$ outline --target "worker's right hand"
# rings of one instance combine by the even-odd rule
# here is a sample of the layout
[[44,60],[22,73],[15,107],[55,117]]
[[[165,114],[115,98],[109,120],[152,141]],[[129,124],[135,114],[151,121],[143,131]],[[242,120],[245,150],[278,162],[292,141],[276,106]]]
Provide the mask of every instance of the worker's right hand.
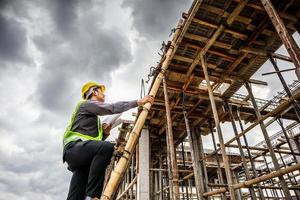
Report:
[[137,101],[137,102],[139,106],[143,106],[145,104],[149,102],[149,103],[153,104],[154,100],[154,97],[152,95],[148,95],[143,98],[138,100]]

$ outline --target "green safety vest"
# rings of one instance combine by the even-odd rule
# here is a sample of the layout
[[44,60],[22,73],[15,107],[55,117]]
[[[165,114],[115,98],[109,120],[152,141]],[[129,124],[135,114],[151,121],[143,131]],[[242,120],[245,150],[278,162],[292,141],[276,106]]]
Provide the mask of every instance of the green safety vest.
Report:
[[101,141],[103,137],[103,135],[102,126],[98,117],[97,117],[98,135],[97,137],[94,137],[76,132],[71,131],[76,115],[79,109],[81,104],[86,101],[80,101],[77,105],[73,113],[72,114],[71,121],[70,119],[69,125],[68,125],[63,137],[63,146],[65,146],[70,142],[75,141],[79,139],[83,140],[81,141],[92,140]]

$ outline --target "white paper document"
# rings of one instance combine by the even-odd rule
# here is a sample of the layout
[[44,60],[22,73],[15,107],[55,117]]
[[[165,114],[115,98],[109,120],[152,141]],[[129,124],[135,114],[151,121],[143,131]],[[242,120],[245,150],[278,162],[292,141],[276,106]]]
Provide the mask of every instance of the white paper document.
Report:
[[112,115],[106,117],[101,120],[101,121],[103,125],[104,123],[112,125],[112,126],[111,130],[112,129],[122,123],[122,119],[120,118],[122,114],[122,113],[118,114]]

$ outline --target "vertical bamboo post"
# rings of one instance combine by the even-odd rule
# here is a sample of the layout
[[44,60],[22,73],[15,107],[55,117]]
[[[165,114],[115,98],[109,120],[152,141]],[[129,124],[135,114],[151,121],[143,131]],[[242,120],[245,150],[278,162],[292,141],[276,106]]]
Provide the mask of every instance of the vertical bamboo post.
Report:
[[[143,109],[139,115],[127,142],[123,154],[112,173],[110,178],[101,196],[101,200],[110,200],[117,189],[117,187],[125,171],[129,161],[134,148],[135,148],[139,138],[141,130],[142,130],[150,108],[151,108],[151,103],[146,103],[143,107]],[[155,79],[149,94],[155,97],[160,85],[166,69],[167,69],[171,60],[172,56],[175,52],[173,51],[177,48],[176,44],[179,37],[179,31],[181,28],[182,21],[180,21],[175,32],[173,39],[171,43],[171,47],[166,51],[165,58],[162,64],[161,70]]]
[[[279,70],[279,69],[276,62],[275,61],[272,55],[269,55],[269,58],[274,68],[277,73],[278,77],[281,82],[286,93],[289,98],[293,98],[292,95],[291,91],[290,90],[281,73]],[[293,104],[293,108],[297,117],[298,117],[299,122],[300,120],[300,107],[296,101],[294,100],[296,99],[292,99]]]
[[[182,146],[181,150],[183,162],[184,169],[186,169],[185,156],[185,151],[183,142],[181,142],[181,146]],[[186,180],[184,180],[183,183],[185,186],[186,195],[186,199],[189,200],[188,189],[187,184],[188,186],[188,181]]]
[[[246,135],[243,135],[244,144],[245,144],[247,150],[247,154],[248,154],[252,170],[253,173],[255,178],[259,177],[258,176],[258,173],[257,173],[253,158],[250,151]],[[240,129],[243,133],[244,129],[243,125],[242,123],[240,114],[238,110],[237,111],[237,116],[240,127]],[[258,186],[258,190],[260,197],[260,199],[265,200],[264,196],[263,191],[260,186],[260,183],[258,183],[257,186]]]
[[296,74],[298,78],[299,81],[300,79],[300,50],[297,44],[293,38],[288,31],[285,25],[277,12],[272,4],[270,0],[261,0],[263,7],[264,5],[265,10],[269,16],[271,21],[288,52],[296,68]]
[[[215,157],[217,164],[217,171],[219,182],[220,184],[224,184],[222,169],[221,169],[219,156],[217,152],[215,155]],[[218,150],[217,149],[217,146],[214,134],[212,125],[211,120],[210,118],[209,120],[209,128],[210,130],[213,143],[214,151]],[[226,199],[225,195],[222,193],[221,195],[221,199],[224,200]]]
[[277,121],[281,128],[284,135],[289,148],[292,153],[292,155],[295,161],[295,163],[297,163],[297,159],[295,154],[294,154],[295,152],[293,148],[288,135],[286,131],[281,118],[279,117],[277,120]]
[[[163,200],[163,172],[161,171],[158,172],[159,182],[159,190],[161,190],[160,194],[159,192],[159,196],[158,200]],[[162,155],[162,151],[161,138],[159,138],[159,142],[160,146],[159,151],[159,168],[162,169],[163,167]]]
[[[246,180],[250,180],[251,179],[250,174],[245,157],[241,142],[239,138],[237,136],[237,139],[236,139],[242,160],[243,167],[245,171]],[[238,131],[235,123],[234,118],[232,111],[232,107],[226,102],[225,101],[225,106],[227,109],[228,113],[230,117],[230,119],[235,136],[239,135],[238,134]],[[249,190],[251,195],[251,199],[257,200],[256,195],[253,187],[250,187]]]
[[198,162],[199,160],[199,155],[195,150],[195,144],[193,143],[197,142],[192,139],[194,138],[192,134],[193,134],[190,128],[187,116],[187,112],[185,109],[184,100],[184,96],[183,99],[183,112],[185,123],[187,135],[188,136],[191,153],[191,157],[193,165],[194,175],[195,184],[196,188],[197,198],[199,200],[203,200],[204,198],[202,195],[204,191],[204,187],[201,181],[203,180],[202,174],[199,168]]
[[207,171],[205,160],[202,160],[202,159],[204,156],[204,151],[202,139],[201,133],[200,129],[197,129],[197,146],[199,147],[199,151],[200,159],[201,159],[200,164],[201,168],[203,168],[204,179],[203,183],[204,181],[204,191],[208,191],[208,183],[209,183]]
[[[269,148],[270,155],[272,159],[273,165],[274,163],[275,170],[279,170],[280,168],[272,145],[263,121],[260,122],[260,127],[261,129],[265,140],[268,148]],[[255,112],[257,119],[259,119],[262,117],[258,109],[255,99],[253,95],[252,90],[248,82],[245,82],[245,86],[247,90]],[[283,177],[281,176],[279,176],[281,186],[282,186],[285,196],[287,199],[291,199],[291,196],[286,183]]]
[[[239,183],[237,171],[235,170],[233,170],[232,173],[233,178],[233,182],[234,184],[238,184]],[[242,195],[241,188],[240,188],[236,190],[237,194],[237,200],[242,200]],[[250,194],[250,199],[252,199],[251,192]]]
[[172,173],[173,193],[173,199],[175,200],[179,200],[179,182],[177,165],[177,161],[175,149],[173,134],[172,127],[172,121],[169,103],[169,98],[168,94],[166,80],[164,75],[163,80],[163,84],[165,103],[166,114],[167,124],[167,135],[168,135],[167,139],[169,144],[169,148],[171,164]]
[[[267,172],[270,173],[271,171],[268,165],[268,163],[264,154],[262,155],[267,169]],[[276,189],[275,190],[273,189],[269,189],[271,190],[271,194],[277,198],[279,198],[279,197],[278,193]],[[274,182],[273,179],[270,179],[271,184],[274,186]],[[273,195],[272,193],[273,191]],[[281,193],[281,190],[280,191]]]
[[214,118],[220,144],[221,151],[227,180],[229,192],[230,192],[230,197],[232,200],[236,200],[236,195],[232,185],[233,184],[232,179],[231,172],[229,164],[228,156],[226,154],[225,148],[222,131],[220,125],[219,117],[217,112],[217,108],[215,102],[213,94],[213,92],[208,75],[207,67],[206,63],[204,59],[204,55],[201,55],[201,64],[204,74],[207,85],[211,106],[213,112],[213,116]]
[[[166,142],[167,146],[166,151],[166,157],[167,161],[168,175],[169,191],[169,199],[172,200],[176,200],[174,199],[173,198],[173,181],[172,183],[173,177],[173,172],[171,166],[170,150],[169,137],[168,139],[169,135],[167,133],[166,136]],[[169,127],[165,128],[168,129],[168,128]]]
[[[297,163],[297,158],[295,154],[293,153],[295,153],[293,148],[289,137],[284,126],[281,118],[279,117],[277,120],[277,121],[281,128],[284,135],[289,148],[292,153],[293,158],[295,163]],[[299,196],[300,198],[300,191],[298,190],[294,190],[295,195],[297,199],[298,200],[300,199]],[[282,157],[281,154],[279,154],[281,158],[282,162],[284,164],[285,168],[286,166]],[[297,184],[297,180],[295,176],[294,178],[295,184]],[[293,171],[292,174],[293,176]],[[288,175],[290,178],[289,174]],[[300,173],[300,170],[299,171]]]

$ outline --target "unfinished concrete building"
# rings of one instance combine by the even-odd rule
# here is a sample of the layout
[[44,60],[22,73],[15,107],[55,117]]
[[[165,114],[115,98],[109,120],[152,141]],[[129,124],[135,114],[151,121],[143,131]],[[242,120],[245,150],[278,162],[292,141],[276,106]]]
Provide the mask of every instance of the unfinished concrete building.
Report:
[[[229,199],[237,200],[244,199],[300,199],[300,147],[299,143],[300,97],[300,49],[291,35],[300,29],[300,1],[293,0],[195,0],[188,12],[182,14],[182,18],[174,30],[172,40],[163,44],[161,60],[157,66],[151,69],[152,80],[149,93],[156,97],[153,105],[147,104],[141,109],[134,123],[123,123],[117,143],[119,151],[108,174],[107,182],[101,200],[122,199],[156,200]],[[252,85],[263,85],[270,88],[267,82],[251,78],[269,58],[273,68],[268,71],[275,74],[281,87],[276,89],[278,94],[269,99],[259,99],[253,94]],[[287,83],[282,74],[287,70],[294,71],[299,80]],[[293,69],[281,70],[276,60],[282,60],[292,63]],[[283,44],[290,56],[285,56],[274,52]],[[269,132],[268,127],[276,122],[278,128],[277,133]],[[248,141],[254,134],[262,140],[255,144]],[[232,133],[223,130],[223,123],[231,126]],[[245,94],[237,93],[242,87],[246,90]]]

